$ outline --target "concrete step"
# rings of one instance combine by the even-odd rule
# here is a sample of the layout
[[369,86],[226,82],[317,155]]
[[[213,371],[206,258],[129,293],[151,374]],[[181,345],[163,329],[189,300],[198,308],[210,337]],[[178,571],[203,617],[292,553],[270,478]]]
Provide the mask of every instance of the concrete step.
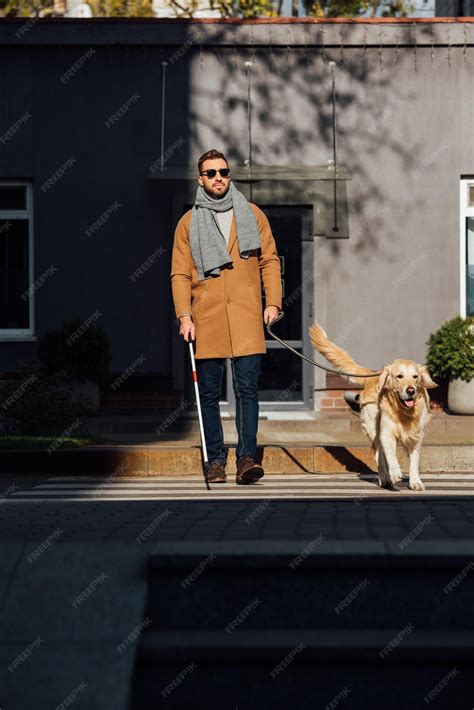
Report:
[[[292,446],[299,445],[345,445],[366,446],[370,445],[369,439],[362,431],[320,432],[263,432],[259,430],[257,438],[258,445],[263,446],[281,444]],[[137,433],[116,433],[108,435],[114,443],[125,445],[173,446],[200,446],[200,432],[197,430],[192,433],[180,433],[167,432],[162,435]],[[427,432],[424,439],[424,445],[474,445],[474,439],[469,433],[440,431],[442,432]],[[238,435],[234,425],[233,429],[228,428],[224,432],[224,440],[226,444],[235,445],[238,440]]]
[[[344,629],[384,629],[392,627],[395,619],[408,619],[418,628],[433,629],[470,630],[474,635],[474,615],[470,601],[473,595],[472,544],[442,544],[417,542],[417,531],[398,543],[387,544],[377,542],[339,544],[327,541],[319,534],[320,526],[315,520],[315,536],[306,542],[263,541],[162,543],[155,547],[149,561],[149,591],[148,614],[152,620],[150,631],[186,630],[219,631],[223,629],[230,635],[236,629],[321,629],[338,631]],[[430,521],[420,521],[420,532]]]
[[[159,544],[154,548],[149,565],[150,586],[146,614],[148,624],[140,639],[132,687],[132,710],[146,710],[152,697],[154,706],[186,707],[211,697],[213,706],[229,708],[334,708],[339,705],[354,708],[420,708],[436,699],[436,707],[464,708],[470,695],[474,660],[474,615],[470,613],[472,544],[410,542],[407,547],[380,543],[328,543],[311,541],[306,546],[292,541],[221,541]],[[335,610],[344,600],[348,604],[338,614]],[[361,581],[367,578],[371,583],[360,590]],[[445,584],[451,585],[448,595],[443,591]]]
[[[48,473],[62,475],[65,471],[71,474],[130,476],[194,476],[202,474],[202,454],[200,445],[186,446],[176,442],[174,446],[166,445],[105,446],[101,445],[79,449],[56,449],[53,456],[48,450],[0,450],[0,471],[10,474]],[[360,473],[376,472],[374,456],[370,445],[341,444],[305,445],[273,445],[259,446],[256,458],[263,464],[266,474],[339,473],[349,472]],[[469,472],[473,470],[474,450],[472,444],[432,445],[427,444],[421,449],[420,470],[424,472]],[[235,447],[229,447],[227,473],[231,476],[236,472]],[[399,448],[398,457],[403,473],[408,472],[408,460],[404,451]]]
[[[199,630],[166,632],[149,632],[144,635],[140,650],[140,657],[145,660],[184,660],[192,656],[200,660],[244,661],[244,665],[263,657],[273,660],[282,660],[282,652],[302,644],[308,649],[307,660],[327,658],[334,660],[345,659],[375,661],[388,659],[393,663],[421,660],[474,662],[474,633],[453,631],[449,629],[431,630],[416,628],[410,622],[405,625],[377,630],[363,628],[343,631],[332,629],[321,630],[299,629],[236,631],[229,634],[223,629],[205,632]],[[404,630],[403,639],[399,637]]]
[[[158,411],[151,415],[110,415],[99,413],[88,419],[89,432],[99,435],[152,435],[158,440],[170,435],[177,436],[199,437],[199,426],[196,414],[189,414],[180,407]],[[329,435],[354,432],[363,435],[358,415],[350,412],[330,415],[313,412],[272,412],[264,413],[260,412],[259,425],[259,434],[265,436],[279,434],[290,434],[295,439],[297,435],[311,435],[322,433]],[[448,433],[467,436],[474,444],[474,417],[450,415],[434,412],[426,430],[426,435]],[[223,412],[221,416],[224,435],[233,435],[236,429],[235,416]]]
[[311,710],[315,708],[350,708],[354,710],[421,708],[435,700],[434,707],[448,710],[468,708],[472,692],[472,673],[474,669],[474,639],[472,633],[446,630],[428,631],[410,626],[406,616],[397,625],[380,631],[361,629],[351,631],[273,630],[237,631],[228,635],[225,630],[211,631],[145,632],[137,655],[132,690],[132,710],[147,710],[153,697],[153,707],[208,707],[205,698],[212,698],[212,707],[256,709],[261,708]]
[[469,610],[472,596],[472,543],[417,542],[417,527],[401,545],[377,542],[329,543],[317,535],[307,543],[277,540],[223,541],[161,543],[154,547],[149,562],[149,592],[146,610],[147,626],[140,638],[132,687],[132,710],[146,710],[152,697],[154,706],[188,707],[210,697],[213,705],[228,708],[334,708],[339,705],[354,708],[420,708],[436,699],[436,707],[461,708],[469,706],[474,659],[474,614]]

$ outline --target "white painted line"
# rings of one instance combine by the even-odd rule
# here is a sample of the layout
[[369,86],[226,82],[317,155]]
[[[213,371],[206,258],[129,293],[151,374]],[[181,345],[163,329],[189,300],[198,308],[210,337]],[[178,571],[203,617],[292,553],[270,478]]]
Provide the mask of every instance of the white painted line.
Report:
[[[89,483],[42,483],[38,486],[34,486],[34,490],[62,490],[67,491],[80,489],[106,492],[111,491],[156,489],[156,490],[172,488],[187,490],[203,486],[205,480],[188,482],[182,481],[142,481],[143,486],[136,483],[116,483],[105,485]],[[350,481],[333,481],[329,480],[321,481],[269,481],[264,479],[259,485],[266,485],[273,488],[323,488],[329,484],[332,488],[336,482],[342,489],[347,486],[356,486],[366,489],[379,488],[374,479],[370,481],[354,479]],[[437,481],[429,482],[424,478],[425,483],[436,488],[474,488],[474,482],[458,480],[452,481]],[[232,478],[225,483],[211,483],[210,485],[224,488],[237,485]],[[408,478],[402,482],[401,486],[408,485]]]
[[[58,484],[37,486],[32,490],[39,490],[43,492],[49,490],[53,491],[58,490],[68,491],[73,490],[88,490],[100,492],[126,491],[131,490],[141,491],[152,490],[165,490],[169,489],[186,490],[200,489],[205,486],[204,481],[191,484],[181,483],[162,483],[150,484],[143,486],[137,486],[134,484],[130,484],[107,486],[101,486],[74,484],[67,486]],[[299,483],[284,482],[272,483],[264,482],[256,485],[264,485],[268,488],[279,489],[312,488],[316,489],[322,486],[327,486],[329,482],[321,483],[318,485],[309,483],[297,482]],[[223,484],[209,484],[225,490],[230,486],[234,487],[238,485],[233,480]],[[343,489],[351,486],[358,485],[354,482],[341,482],[335,488]],[[360,482],[360,487],[365,489],[375,487],[375,483]],[[465,483],[463,487],[468,487]]]
[[[65,494],[73,496],[78,495],[84,495],[86,491],[79,489],[72,488],[68,490],[57,490],[45,491],[44,489],[40,490],[21,491],[11,494],[11,496],[38,496],[47,494],[49,496],[64,496]],[[250,484],[247,488],[258,491],[268,490],[277,493],[294,490],[292,487],[280,489],[271,488],[260,485]],[[110,494],[106,491],[98,491],[95,494],[96,489],[86,489],[91,491],[91,497],[97,498],[120,494],[120,490],[111,491]],[[302,491],[315,492],[325,492],[329,491],[335,493],[342,492],[342,489],[336,488],[312,488],[304,487]],[[152,494],[154,491],[145,491],[123,490],[122,494],[124,497],[132,495],[136,496]],[[168,492],[175,492],[178,496],[180,492],[175,489],[170,489],[156,488],[154,492],[158,495],[162,494],[166,496]],[[205,486],[185,489],[188,494],[200,494],[206,490]],[[225,490],[219,489],[219,494],[225,494],[235,490],[240,490],[242,486],[233,485]],[[361,492],[361,488],[345,488],[343,492],[356,494]],[[381,490],[377,488],[374,492]]]
[[[124,491],[122,495],[116,492],[110,494],[104,493],[97,495],[92,494],[85,498],[85,491],[48,491],[47,498],[56,500],[66,495],[72,499],[78,499],[81,495],[83,500],[103,500],[152,499],[183,498],[208,496],[234,498],[239,495],[236,491],[240,492],[241,486],[228,489],[226,491],[213,489],[209,492],[204,488],[197,490],[189,490],[183,493],[172,491],[158,490],[154,493]],[[300,491],[282,489],[278,490],[260,487],[250,486],[245,497],[257,497],[266,498],[279,497],[283,498],[328,496],[339,497],[375,497],[383,495],[395,496],[400,495],[408,495],[412,497],[421,493],[403,488],[397,491],[392,491],[376,488],[370,490],[357,488],[343,490],[336,488],[305,489]],[[464,495],[474,496],[474,489],[453,489],[449,492],[438,490],[427,490],[422,493],[429,496]],[[45,495],[45,490],[37,491],[27,491],[15,493],[4,501],[7,502],[15,496],[16,501],[20,498],[38,498]]]
[[[17,504],[46,503],[65,503],[86,502],[90,503],[121,502],[160,501],[185,501],[196,500],[200,501],[225,500],[289,500],[293,501],[307,499],[316,500],[331,499],[335,500],[352,499],[354,495],[342,494],[332,491],[321,491],[316,495],[309,494],[305,495],[300,494],[290,495],[275,494],[255,495],[223,495],[210,490],[209,494],[183,495],[174,495],[127,497],[82,497],[60,498],[26,498],[7,499],[0,505]],[[394,492],[390,491],[379,491],[377,495],[363,496],[372,499],[391,497],[397,499],[407,496],[414,500],[430,498],[441,498],[448,500],[474,495],[470,491],[458,492],[448,495],[444,493],[432,491],[417,492],[407,491]]]
[[[191,480],[187,479],[164,479],[159,478],[146,481],[114,481],[113,483],[101,482],[88,482],[83,480],[77,481],[46,483],[39,484],[35,487],[41,488],[48,487],[62,487],[67,488],[73,486],[86,486],[107,489],[115,487],[127,487],[134,486],[141,488],[150,486],[171,485],[178,487],[192,485],[199,485],[204,483],[204,478],[195,479]],[[369,485],[377,479],[360,479],[356,478],[337,481],[331,478],[320,480],[316,480],[309,478],[292,478],[284,476],[278,479],[263,477],[261,480],[269,485],[319,485],[327,483],[338,483],[342,485],[351,485],[361,482]],[[235,476],[227,476],[227,483],[219,484],[224,486],[235,482]],[[474,481],[470,484],[474,486]],[[465,485],[469,485],[467,481]]]
[[[86,489],[99,491],[132,490],[165,489],[174,488],[182,490],[205,487],[204,478],[193,481],[167,481],[159,480],[139,483],[134,482],[107,484],[78,482],[41,484],[28,487],[24,485],[24,490],[61,490]],[[325,486],[344,488],[350,486],[368,488],[378,487],[375,479],[369,481],[361,479],[356,479],[344,481],[336,481],[329,479],[324,481],[300,480],[290,480],[286,478],[278,481],[263,478],[257,485],[276,488],[314,488]],[[459,485],[466,487],[472,486],[474,489],[474,483],[459,481],[445,482],[441,483],[424,481],[430,485],[446,486]],[[225,489],[236,484],[234,477],[230,477],[226,483],[209,483],[213,487]],[[408,478],[402,484],[408,484]]]

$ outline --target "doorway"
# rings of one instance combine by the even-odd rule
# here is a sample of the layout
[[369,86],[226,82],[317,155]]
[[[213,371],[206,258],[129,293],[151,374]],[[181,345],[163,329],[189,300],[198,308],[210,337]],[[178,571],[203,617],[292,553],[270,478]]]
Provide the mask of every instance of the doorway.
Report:
[[[282,305],[285,316],[275,325],[274,332],[296,350],[307,356],[312,357],[312,349],[307,329],[312,322],[314,286],[312,219],[312,208],[299,206],[269,206],[261,205],[262,209],[268,218],[281,260],[282,282]],[[270,336],[265,329],[267,353],[262,357],[259,384],[259,396],[260,410],[275,411],[313,410],[314,371],[311,365],[298,357]],[[232,370],[230,358],[225,367],[221,393],[220,408],[222,412],[235,413],[235,397],[232,384]],[[194,402],[192,378],[186,377],[186,398]],[[264,307],[264,292],[262,284],[261,294]]]
[[[312,352],[308,334],[308,328],[312,321],[313,283],[313,242],[311,234],[312,220],[312,209],[298,206],[269,206],[261,205],[262,209],[268,218],[277,247],[281,262],[282,286],[282,307],[285,315],[275,326],[274,330],[277,335],[299,352],[309,356]],[[262,357],[259,384],[259,396],[260,410],[313,410],[313,375],[312,366],[295,355],[268,334],[265,328],[267,354]],[[223,410],[235,411],[235,398],[232,386],[231,361],[227,361],[226,398],[221,405]],[[265,304],[263,285],[261,286],[262,310]]]

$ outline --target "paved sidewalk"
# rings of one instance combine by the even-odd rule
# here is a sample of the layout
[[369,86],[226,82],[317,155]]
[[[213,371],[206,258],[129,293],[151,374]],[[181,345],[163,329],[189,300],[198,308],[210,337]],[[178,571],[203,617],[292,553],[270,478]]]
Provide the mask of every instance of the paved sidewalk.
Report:
[[[225,501],[202,487],[199,498],[190,500],[158,498],[149,500],[126,494],[122,500],[110,500],[92,497],[89,501],[48,499],[42,502],[33,502],[28,499],[1,505],[0,534],[2,540],[12,542],[42,541],[58,527],[63,531],[56,544],[66,541],[76,542],[93,541],[97,543],[123,541],[124,560],[130,549],[141,549],[160,540],[256,539],[308,539],[322,533],[330,540],[398,540],[408,534],[428,516],[432,516],[419,533],[419,540],[471,540],[474,536],[474,493],[459,495],[449,487],[435,496],[404,490],[400,493],[389,492],[367,495],[369,484],[359,483],[350,497],[338,498],[336,481],[331,496],[318,497],[314,489],[312,496],[293,499],[290,490],[287,498],[271,498],[272,486],[270,482],[255,486],[236,486]],[[42,478],[10,479],[10,485],[16,485],[16,491],[34,490],[36,486],[51,486]],[[94,482],[99,493],[101,484],[107,486],[107,478]],[[137,544],[137,538],[148,529],[142,542]],[[195,482],[185,483],[183,497],[187,486],[195,487]],[[466,476],[472,485],[474,471]],[[427,487],[435,485],[432,478]]]
[[1,673],[0,700],[2,710],[50,709],[66,707],[63,703],[72,693],[75,699],[72,707],[90,710],[128,710],[128,694],[133,671],[135,643],[128,644],[120,651],[122,642],[144,618],[147,587],[145,572],[147,552],[136,545],[126,546],[112,535],[97,544],[84,540],[71,528],[67,512],[50,511],[38,525],[34,515],[28,519],[26,527],[14,529],[19,522],[18,518],[10,521],[10,526],[3,521],[0,548],[2,571],[0,587],[1,610],[0,621],[0,661]]
[[[40,477],[15,477],[4,475],[2,484],[10,493],[0,506],[0,552],[3,570],[0,583],[0,660],[3,671],[0,689],[1,710],[57,708],[74,693],[73,707],[82,710],[128,710],[128,696],[136,648],[142,629],[146,628],[146,564],[156,542],[197,541],[301,541],[301,547],[322,536],[328,544],[360,543],[372,550],[374,545],[408,541],[434,549],[450,543],[461,552],[474,540],[474,494],[457,495],[453,489],[432,497],[407,492],[366,496],[369,482],[358,480],[361,493],[342,499],[336,497],[270,498],[271,486],[270,476],[257,494],[249,491],[247,499],[232,499],[240,490],[229,488],[229,499],[223,500],[203,490],[200,500],[137,499],[127,494],[123,500],[92,499],[87,501],[47,499],[37,503],[21,497],[15,503],[6,502],[13,492],[38,491],[58,484]],[[463,479],[470,488],[474,479],[474,470]],[[61,497],[66,496],[63,473]],[[195,484],[184,479],[184,489]],[[106,476],[93,485],[106,484]],[[128,638],[122,652],[117,649]]]

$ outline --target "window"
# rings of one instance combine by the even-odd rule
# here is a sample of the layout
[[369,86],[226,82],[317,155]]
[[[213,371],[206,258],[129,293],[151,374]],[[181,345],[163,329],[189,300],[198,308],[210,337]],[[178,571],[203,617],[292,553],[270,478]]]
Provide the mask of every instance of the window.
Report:
[[474,315],[474,217],[467,217],[466,220],[466,272],[466,316]]
[[33,335],[33,298],[32,279],[33,275],[32,262],[32,194],[31,185],[22,181],[0,181],[0,340]]
[[461,180],[461,213],[460,217],[461,231],[461,247],[460,252],[461,274],[460,282],[461,284],[461,310],[460,314],[463,318],[474,314],[474,178]]

